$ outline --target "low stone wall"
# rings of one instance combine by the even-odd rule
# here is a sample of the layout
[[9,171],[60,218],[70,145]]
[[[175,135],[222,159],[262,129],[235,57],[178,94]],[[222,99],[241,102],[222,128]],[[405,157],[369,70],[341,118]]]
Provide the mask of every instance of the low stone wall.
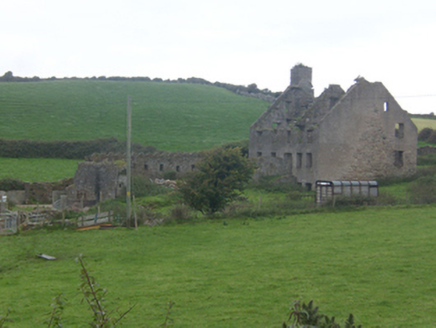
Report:
[[55,182],[45,182],[25,183],[25,188],[26,198],[25,202],[35,202],[43,204],[52,204],[52,197],[53,191],[58,190],[64,190],[73,183],[73,179],[69,178]]
[[26,192],[23,190],[15,190],[13,191],[7,191],[6,193],[8,202],[9,202],[20,205],[26,203]]
[[262,176],[271,176],[276,175],[291,176],[292,173],[289,168],[287,171],[287,166],[285,160],[279,157],[257,157],[256,160],[258,168],[255,172],[253,178],[254,180],[258,180]]
[[72,177],[71,179],[66,179],[55,182],[46,182],[24,183],[24,190],[12,190],[3,193],[7,196],[9,202],[17,204],[25,204],[30,202],[44,204],[51,204],[53,191],[60,191],[64,190],[73,183]]
[[132,160],[134,174],[142,175],[153,178],[160,178],[164,176],[165,172],[175,172],[177,179],[188,173],[195,170],[196,164],[202,157],[201,153],[177,152],[172,153],[168,152],[156,152],[158,153],[146,154],[139,154]]
[[436,153],[436,147],[432,146],[426,146],[418,148],[418,155],[421,155],[432,154]]

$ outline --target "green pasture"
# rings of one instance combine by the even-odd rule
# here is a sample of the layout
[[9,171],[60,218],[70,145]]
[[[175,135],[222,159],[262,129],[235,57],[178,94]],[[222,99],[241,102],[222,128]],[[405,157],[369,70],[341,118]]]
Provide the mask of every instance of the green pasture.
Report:
[[78,166],[78,160],[77,160],[42,158],[0,158],[0,179],[4,179],[7,178],[30,182],[45,182],[43,181],[51,182],[74,176]]
[[87,80],[77,81],[66,80],[29,83],[1,83],[0,88],[0,113],[2,118],[0,122],[0,137],[6,139],[57,140],[83,140],[113,137],[126,140],[126,119],[127,97],[131,95],[132,119],[132,141],[147,145],[151,145],[163,150],[176,151],[196,151],[209,148],[224,143],[248,138],[249,127],[269,105],[266,101],[240,96],[219,87],[198,84]]
[[417,127],[418,129],[418,131],[420,131],[425,128],[427,128],[436,129],[436,120],[432,119],[416,118],[412,118],[412,120]]
[[[47,316],[53,297],[63,292],[68,301],[65,313],[65,327],[85,327],[91,316],[78,291],[80,267],[74,260],[80,254],[84,255],[91,273],[103,287],[108,289],[107,307],[125,310],[131,305],[136,304],[123,323],[128,327],[156,327],[163,322],[168,301],[175,301],[171,316],[176,327],[279,327],[287,317],[289,304],[295,300],[314,300],[321,308],[321,312],[334,316],[343,322],[350,311],[364,327],[433,327],[436,314],[435,251],[436,211],[434,206],[404,208],[369,208],[359,211],[315,214],[245,220],[218,220],[192,224],[152,227],[142,227],[137,231],[122,228],[104,231],[39,230],[8,237],[0,237],[0,311],[12,310],[10,327],[39,327]],[[58,261],[46,261],[35,257],[35,253],[44,253],[57,257]]]

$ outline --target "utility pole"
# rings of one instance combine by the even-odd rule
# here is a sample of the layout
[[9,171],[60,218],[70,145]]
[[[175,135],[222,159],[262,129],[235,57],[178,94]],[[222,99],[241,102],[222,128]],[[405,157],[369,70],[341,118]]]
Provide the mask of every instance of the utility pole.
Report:
[[127,111],[127,147],[126,156],[127,168],[126,172],[127,176],[126,193],[126,226],[129,228],[131,224],[131,188],[132,190],[131,181],[131,99],[129,94],[128,98]]

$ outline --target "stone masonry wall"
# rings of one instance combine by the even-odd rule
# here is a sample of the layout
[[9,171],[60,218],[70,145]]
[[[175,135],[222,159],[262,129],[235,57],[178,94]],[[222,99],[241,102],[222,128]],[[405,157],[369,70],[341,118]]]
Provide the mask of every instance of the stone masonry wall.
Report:
[[181,177],[185,174],[195,170],[195,165],[202,157],[201,153],[176,152],[172,153],[168,152],[157,152],[159,153],[147,154],[139,154],[134,156],[133,163],[133,171],[135,174],[147,176],[154,178],[163,177],[165,172],[175,172],[177,178]]

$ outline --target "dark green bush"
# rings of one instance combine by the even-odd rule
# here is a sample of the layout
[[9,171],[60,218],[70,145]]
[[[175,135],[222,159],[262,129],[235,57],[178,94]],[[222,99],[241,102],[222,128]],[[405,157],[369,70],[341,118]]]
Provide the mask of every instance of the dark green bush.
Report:
[[410,196],[411,202],[417,204],[428,204],[436,202],[436,176],[423,176],[414,181],[410,184],[407,189]]
[[422,155],[418,155],[417,161],[417,165],[419,166],[423,166],[436,165],[436,154],[433,153],[429,153],[429,154]]
[[433,132],[433,129],[429,128],[425,128],[421,130],[418,135],[418,140],[421,141],[427,141]]
[[424,176],[432,176],[436,175],[436,166],[428,166],[426,167],[418,167],[417,170],[416,174],[410,179],[407,181],[412,181]]
[[[24,140],[14,140],[0,139],[0,157],[19,158],[55,158],[78,159],[82,159],[95,153],[105,153],[114,152],[123,153],[126,149],[126,143],[115,138],[107,138],[105,139],[100,139],[81,141],[46,141]],[[132,147],[134,152],[152,152],[156,150],[154,147],[144,146],[135,143]]]
[[143,176],[133,176],[133,182],[132,187],[133,193],[135,197],[154,196],[164,194],[166,194],[172,191],[172,189],[163,185],[159,185],[155,183],[148,178]]
[[189,206],[182,204],[178,204],[176,205],[175,205],[171,208],[169,216],[165,219],[165,223],[170,223],[174,222],[179,223],[183,223],[191,221],[194,217],[194,215],[192,211],[189,207]]
[[241,140],[227,143],[221,146],[222,147],[225,149],[227,149],[240,148],[242,156],[247,157],[248,157],[249,147],[249,140],[247,139],[243,140]]
[[[301,304],[300,301],[295,301],[291,306],[288,321],[292,321],[292,325],[288,325],[284,322],[282,325],[282,328],[298,328],[296,327],[305,328],[341,328],[340,324],[336,322],[335,317],[330,317],[326,315],[319,312],[319,307],[315,307],[312,300],[306,305],[305,303]],[[343,327],[346,328],[361,328],[361,325],[355,325],[354,320],[353,314],[350,314],[346,320]]]
[[250,188],[261,190],[272,193],[277,192],[288,192],[292,193],[299,192],[303,192],[303,187],[300,185],[287,179],[284,179],[280,176],[261,176],[258,181],[254,181],[250,184]]
[[175,171],[166,171],[168,172],[164,172],[163,177],[164,179],[169,180],[176,180],[177,178],[177,172]]
[[380,192],[378,197],[377,197],[374,199],[375,203],[375,205],[382,206],[388,206],[397,205],[401,203],[402,201],[390,193],[388,192]]
[[224,209],[227,204],[233,201],[245,187],[247,183],[251,178],[254,171],[254,163],[249,159],[242,156],[240,148],[226,149],[220,147],[207,151],[203,152],[203,159],[197,163],[197,170],[187,175],[183,182],[178,183],[179,190],[185,203],[191,207],[203,213],[211,214]]
[[436,144],[436,131],[434,130],[433,129],[430,135],[427,139],[426,142],[433,144]]
[[0,180],[0,190],[4,191],[19,190],[24,190],[25,188],[25,183],[22,181],[14,179],[7,178],[5,179]]
[[349,206],[359,206],[376,205],[377,201],[377,197],[371,197],[359,195],[352,195],[350,196],[339,196],[329,199],[325,204],[325,206],[346,207]]

